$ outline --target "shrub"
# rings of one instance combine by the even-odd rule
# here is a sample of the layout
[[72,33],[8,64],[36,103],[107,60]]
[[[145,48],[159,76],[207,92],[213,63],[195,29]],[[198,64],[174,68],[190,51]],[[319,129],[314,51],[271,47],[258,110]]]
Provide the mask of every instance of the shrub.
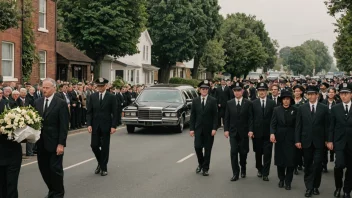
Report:
[[174,78],[170,78],[169,83],[174,84],[183,84],[190,85],[194,87],[197,87],[198,85],[201,81],[196,79],[187,79],[175,77]]

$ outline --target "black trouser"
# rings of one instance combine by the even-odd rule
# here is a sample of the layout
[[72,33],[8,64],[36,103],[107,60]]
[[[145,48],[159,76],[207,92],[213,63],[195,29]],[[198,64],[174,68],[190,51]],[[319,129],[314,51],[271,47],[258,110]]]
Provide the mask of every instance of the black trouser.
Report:
[[271,162],[272,156],[272,144],[270,141],[270,137],[268,136],[264,136],[260,139],[253,141],[253,143],[258,145],[255,145],[256,149],[255,155],[256,163],[256,168],[257,168],[259,172],[261,172],[263,176],[268,176],[270,171]]
[[87,109],[83,108],[81,108],[81,124],[83,127],[86,123],[86,115]]
[[77,127],[81,127],[82,126],[81,122],[82,124],[82,109],[79,105],[77,108],[76,106],[76,125]]
[[323,156],[324,148],[317,148],[312,144],[311,146],[307,148],[303,148],[304,157],[305,169],[304,180],[306,188],[311,190],[314,188],[319,188],[321,183],[322,171],[322,160]]
[[121,120],[122,112],[122,108],[124,107],[120,106],[119,106],[117,110],[117,119],[118,125],[121,125],[122,124]]
[[0,166],[0,197],[3,198],[18,198],[18,188],[17,190],[18,183],[18,179],[20,171],[21,165],[21,160],[14,162],[4,166]]
[[295,157],[295,167],[302,166],[303,166],[303,150],[301,149],[296,148]]
[[226,108],[226,106],[220,106],[222,107],[218,107],[218,127],[221,127],[222,121],[223,120],[224,120]]
[[[348,149],[347,144],[345,149],[340,151],[335,151],[336,157],[335,167],[334,172],[335,184],[336,188],[342,188],[342,185],[345,193],[350,193],[352,189],[352,149]],[[346,168],[344,185],[343,182],[343,169]]]
[[33,149],[35,145],[35,143],[31,143],[27,142],[26,145],[26,155],[28,156],[33,155]]
[[[195,153],[196,151],[199,166],[204,170],[202,171],[207,171],[209,170],[211,154],[213,144],[214,140],[214,136],[211,136],[211,134],[207,134],[201,133],[200,135],[196,135],[195,138],[194,143]],[[203,147],[204,149],[204,155],[203,152]]]
[[109,158],[110,142],[110,131],[102,131],[99,126],[96,133],[92,133],[91,138],[91,147],[94,154],[96,158],[98,163],[100,166],[102,171],[107,171],[107,166]]
[[63,155],[57,155],[56,152],[48,152],[45,148],[41,147],[42,148],[38,148],[38,156],[37,154],[38,162],[39,170],[40,170],[42,177],[47,186],[49,190],[49,194],[48,195],[49,198],[63,198],[65,193],[63,181],[64,176],[63,165]]
[[71,124],[70,129],[74,129],[78,127],[77,122],[77,114],[78,110],[77,109],[79,108],[75,107],[72,107],[71,110],[71,117],[70,122]]
[[286,185],[291,185],[291,183],[293,179],[293,177],[294,167],[287,167],[277,166],[277,170],[279,179],[280,181],[284,181]]
[[241,141],[248,141],[248,140],[240,138],[238,134],[238,132],[236,136],[230,136],[230,143],[231,149],[230,153],[231,159],[231,163],[233,174],[234,175],[239,175],[240,168],[239,170],[238,155],[240,159],[240,161],[239,159],[241,168],[244,171],[246,171],[247,157],[247,150],[241,146],[244,143]]

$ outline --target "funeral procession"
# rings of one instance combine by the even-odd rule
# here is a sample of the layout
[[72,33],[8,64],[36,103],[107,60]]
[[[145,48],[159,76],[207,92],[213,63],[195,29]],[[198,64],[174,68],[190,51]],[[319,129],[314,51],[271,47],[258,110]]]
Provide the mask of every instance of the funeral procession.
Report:
[[112,0],[0,0],[0,198],[253,198],[298,198],[302,197],[329,198],[351,198],[352,180],[352,0]]

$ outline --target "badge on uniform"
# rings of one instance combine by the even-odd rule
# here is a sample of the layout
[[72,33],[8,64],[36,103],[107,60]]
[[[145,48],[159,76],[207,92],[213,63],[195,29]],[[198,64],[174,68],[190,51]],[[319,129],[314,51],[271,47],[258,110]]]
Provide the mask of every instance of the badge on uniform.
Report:
[[260,86],[264,86],[264,83],[261,83]]
[[208,80],[204,80],[204,84],[208,84]]
[[105,82],[104,81],[104,80],[101,76],[99,79],[100,84],[101,83]]

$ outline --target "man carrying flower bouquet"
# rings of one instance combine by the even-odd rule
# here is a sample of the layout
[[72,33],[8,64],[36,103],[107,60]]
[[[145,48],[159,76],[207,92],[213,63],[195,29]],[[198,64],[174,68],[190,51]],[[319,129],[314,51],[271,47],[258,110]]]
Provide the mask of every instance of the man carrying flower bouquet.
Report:
[[39,169],[44,180],[49,190],[47,198],[59,198],[64,197],[64,189],[63,178],[64,174],[63,169],[63,160],[64,148],[66,145],[69,123],[68,114],[68,107],[66,102],[55,95],[56,83],[54,79],[48,78],[43,81],[42,88],[44,97],[37,99],[34,104],[35,109],[39,112],[40,116],[43,118],[41,134],[40,138],[37,143],[38,154],[37,154]]

